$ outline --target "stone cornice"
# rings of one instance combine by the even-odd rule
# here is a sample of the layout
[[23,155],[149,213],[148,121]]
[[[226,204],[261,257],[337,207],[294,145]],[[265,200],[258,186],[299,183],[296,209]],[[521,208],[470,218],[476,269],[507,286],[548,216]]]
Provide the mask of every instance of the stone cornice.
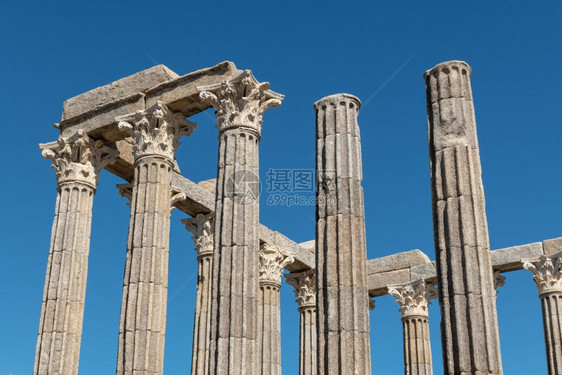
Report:
[[191,238],[195,245],[195,249],[198,253],[198,257],[209,256],[213,256],[214,246],[213,234],[214,230],[214,213],[209,213],[205,214],[199,213],[195,217],[183,219],[181,221],[185,226],[186,229],[194,235]]
[[277,246],[268,245],[267,243],[262,243],[260,247],[259,258],[259,278],[260,284],[270,283],[276,286],[280,286],[282,276],[284,267],[289,264],[294,262],[294,258],[291,256],[283,255]]
[[532,272],[534,281],[535,281],[537,288],[541,297],[553,292],[562,293],[562,257],[558,256],[553,257],[549,257],[542,255],[538,260],[530,261],[523,261],[523,268]]
[[196,87],[200,92],[200,98],[209,103],[215,108],[219,132],[229,129],[242,127],[252,130],[259,136],[261,132],[263,115],[267,109],[280,106],[284,96],[269,90],[269,82],[259,83],[250,70],[244,70],[241,74],[227,81],[223,81],[219,84]]
[[115,120],[118,124],[119,129],[128,132],[133,139],[132,148],[134,159],[137,160],[145,156],[160,156],[174,161],[174,155],[180,143],[179,138],[184,135],[190,136],[193,132],[197,125],[194,123],[185,119],[184,115],[178,112],[174,113],[160,101],[145,110],[140,110],[132,114],[116,117]]
[[389,286],[388,290],[388,294],[395,297],[397,302],[400,306],[399,311],[402,312],[402,317],[417,316],[428,316],[428,307],[431,300],[437,297],[437,290],[433,284],[429,284],[422,280],[400,285]]
[[311,270],[287,274],[285,276],[286,282],[294,287],[294,292],[299,309],[316,307],[316,287],[315,272],[312,268]]
[[42,156],[52,161],[52,167],[56,172],[57,179],[59,186],[65,183],[76,182],[83,183],[95,188],[99,178],[99,172],[107,165],[115,162],[118,156],[119,152],[107,146],[101,141],[93,141],[84,131],[79,131],[68,137],[61,137],[55,142],[38,145],[42,151]]

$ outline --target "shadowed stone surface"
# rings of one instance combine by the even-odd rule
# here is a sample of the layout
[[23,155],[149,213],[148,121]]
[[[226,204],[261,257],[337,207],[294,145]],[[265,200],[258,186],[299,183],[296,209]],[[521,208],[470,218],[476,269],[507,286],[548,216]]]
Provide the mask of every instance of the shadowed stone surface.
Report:
[[425,73],[424,77],[426,82],[434,228],[438,280],[442,318],[443,357],[445,374],[455,375],[474,374],[502,374],[493,273],[489,245],[485,203],[470,81],[470,67],[464,62],[452,61],[440,64]]

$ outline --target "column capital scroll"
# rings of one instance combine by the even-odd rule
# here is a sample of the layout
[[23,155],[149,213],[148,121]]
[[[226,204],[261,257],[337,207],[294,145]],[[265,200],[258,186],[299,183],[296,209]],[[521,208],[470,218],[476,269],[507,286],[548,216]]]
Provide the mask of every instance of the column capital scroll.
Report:
[[237,76],[229,80],[213,85],[196,87],[200,92],[200,98],[210,103],[216,111],[216,116],[218,123],[216,126],[221,132],[227,129],[243,127],[244,128],[249,128],[259,135],[261,131],[263,115],[267,109],[280,106],[285,96],[269,90],[269,82],[258,82],[250,70],[244,70]]
[[68,137],[64,137],[60,136],[57,141],[39,145],[43,157],[53,161],[52,167],[56,172],[57,181],[59,185],[72,182],[79,182],[87,184],[94,188],[96,187],[99,177],[99,172],[106,166],[115,162],[119,154],[117,150],[107,146],[103,141],[91,139],[82,129]]
[[399,310],[402,314],[403,318],[411,316],[428,316],[428,307],[431,303],[431,300],[437,297],[437,290],[433,284],[421,280],[410,283],[392,286],[389,286],[388,290],[388,294],[396,298],[396,301],[400,306]]
[[295,273],[290,273],[285,275],[286,282],[294,287],[294,293],[300,310],[301,309],[311,307],[316,307],[316,288],[315,271],[313,269]]
[[553,292],[562,292],[562,257],[557,256],[552,258],[542,255],[539,260],[529,261],[523,261],[523,268],[532,272],[535,283],[539,292],[539,297]]
[[181,221],[185,226],[186,229],[193,234],[192,239],[195,245],[195,249],[198,253],[198,257],[209,256],[213,254],[214,250],[214,241],[213,237],[214,227],[214,213],[205,213],[207,214],[200,213],[191,218],[182,219]]
[[197,124],[187,120],[183,114],[179,112],[173,112],[165,105],[160,100],[150,107],[127,115],[116,117],[115,120],[118,124],[119,129],[127,132],[133,139],[132,146],[134,158],[137,160],[142,157],[152,155],[174,160],[174,155],[180,145],[179,138],[184,135],[191,136]]
[[259,283],[271,283],[278,287],[280,286],[284,267],[294,262],[294,257],[282,254],[277,246],[273,246],[263,242],[260,247],[259,258]]

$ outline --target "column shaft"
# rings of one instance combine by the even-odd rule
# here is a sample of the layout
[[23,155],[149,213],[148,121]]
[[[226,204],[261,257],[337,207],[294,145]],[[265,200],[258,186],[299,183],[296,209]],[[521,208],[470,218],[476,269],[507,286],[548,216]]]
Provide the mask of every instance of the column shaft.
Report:
[[195,234],[191,237],[195,243],[196,247],[198,263],[198,269],[197,290],[193,337],[191,375],[208,375],[210,328],[211,290],[211,278],[214,246],[213,243],[213,213],[208,214],[199,214],[192,218],[182,220],[188,230]]
[[57,143],[41,145],[43,156],[53,161],[53,166],[57,173],[58,189],[44,289],[39,331],[37,342],[34,370],[34,375],[61,374],[77,374],[78,369],[84,310],[93,201],[99,170],[109,163],[115,161],[117,153],[98,142],[94,142],[82,131],[67,138],[60,137]]
[[533,273],[533,278],[536,284],[541,301],[543,318],[544,334],[547,359],[548,375],[562,375],[562,257],[558,256],[553,258],[542,256],[538,261],[530,262],[528,261],[523,263],[523,267]]
[[411,283],[389,287],[389,294],[395,297],[402,313],[404,356],[404,366],[406,375],[432,375],[432,361],[430,341],[428,307],[431,303],[430,301],[438,296],[433,284],[426,284],[422,279]]
[[262,243],[259,255],[259,279],[258,318],[258,375],[281,375],[281,324],[280,295],[281,279],[284,267],[294,261],[293,257],[283,255],[277,247]]
[[174,114],[160,102],[143,111],[117,118],[121,129],[129,132],[133,139],[133,154],[135,158],[128,243],[125,267],[119,335],[117,375],[155,375],[163,373],[164,357],[164,346],[166,321],[170,217],[172,198],[171,183],[174,153],[179,143],[178,138],[184,134],[190,135],[196,125],[188,122],[181,114]]
[[502,374],[493,274],[489,245],[484,195],[481,177],[481,170],[470,82],[470,68],[466,63],[453,61],[438,65],[425,74],[427,90],[428,119],[435,242],[438,280],[442,313],[442,333],[445,374]]
[[316,279],[314,269],[296,273],[291,273],[286,275],[286,281],[294,287],[294,292],[297,299],[298,307],[300,314],[300,329],[299,352],[299,375],[317,375],[317,336],[316,313]]
[[270,107],[280,105],[283,96],[268,90],[270,84],[257,82],[250,71],[244,71],[239,76],[217,85],[199,87],[201,98],[210,102],[216,110],[219,132],[219,145],[215,213],[215,249],[212,278],[211,325],[209,375],[255,375],[258,370],[258,319],[258,263],[259,241],[258,236],[259,214],[259,144],[263,113]]
[[433,375],[430,340],[429,329],[429,319],[425,316],[411,316],[402,318],[404,339],[404,362],[406,375]]
[[317,138],[317,174],[318,178],[317,195],[316,260],[318,295],[317,313],[318,329],[318,374],[371,374],[370,358],[368,292],[366,265],[366,253],[362,179],[362,167],[359,130],[357,122],[357,115],[360,105],[359,99],[347,94],[339,94],[324,98],[315,103]]
[[548,371],[549,375],[562,375],[562,292],[557,292],[542,296],[541,298],[546,352],[547,356]]

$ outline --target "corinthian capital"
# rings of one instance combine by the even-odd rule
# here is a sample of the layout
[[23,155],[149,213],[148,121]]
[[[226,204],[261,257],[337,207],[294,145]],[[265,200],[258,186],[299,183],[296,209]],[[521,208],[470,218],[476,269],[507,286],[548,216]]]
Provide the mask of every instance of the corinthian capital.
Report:
[[161,102],[159,102],[144,110],[140,110],[132,114],[116,117],[119,129],[123,130],[129,133],[133,140],[132,148],[135,160],[141,157],[149,155],[161,156],[173,160],[178,147],[180,145],[179,138],[184,135],[190,136],[193,132],[197,125],[185,119],[184,115],[178,112],[174,113]]
[[284,96],[269,90],[269,83],[265,82],[261,83],[256,80],[250,70],[246,70],[237,76],[229,80],[213,85],[196,87],[200,92],[200,97],[210,103],[216,111],[216,117],[218,122],[217,127],[221,132],[226,129],[232,128],[243,127],[253,130],[259,135],[261,131],[263,115],[267,109],[279,106],[284,98]]
[[300,309],[308,307],[316,307],[316,295],[315,274],[315,270],[308,270],[302,272],[286,274],[285,276],[287,283],[293,286],[295,295]]
[[45,144],[38,145],[42,151],[42,156],[52,161],[52,167],[56,172],[57,180],[59,185],[64,183],[73,182],[79,182],[88,184],[95,188],[99,177],[99,173],[106,165],[114,163],[119,155],[118,151],[106,146],[102,141],[94,141],[82,130],[79,131],[68,137],[62,137],[61,135],[57,141]]
[[294,258],[291,256],[287,256],[281,253],[278,247],[269,245],[263,242],[260,247],[259,258],[259,278],[260,282],[269,282],[274,284],[280,286],[282,276],[284,267],[294,262]]
[[187,230],[194,235],[190,238],[193,240],[199,257],[213,254],[214,246],[213,234],[214,228],[214,215],[212,212],[205,214],[201,213],[192,218],[187,218],[181,220]]
[[562,292],[562,258],[558,257],[550,258],[542,255],[538,261],[527,261],[523,262],[523,268],[532,272],[535,283],[539,292],[539,296],[553,292]]
[[402,312],[402,317],[415,316],[428,316],[428,307],[431,303],[431,300],[437,297],[437,291],[433,284],[426,284],[424,280],[420,280],[415,282],[401,285],[390,286],[388,290],[389,295],[394,296],[400,307],[398,311]]

